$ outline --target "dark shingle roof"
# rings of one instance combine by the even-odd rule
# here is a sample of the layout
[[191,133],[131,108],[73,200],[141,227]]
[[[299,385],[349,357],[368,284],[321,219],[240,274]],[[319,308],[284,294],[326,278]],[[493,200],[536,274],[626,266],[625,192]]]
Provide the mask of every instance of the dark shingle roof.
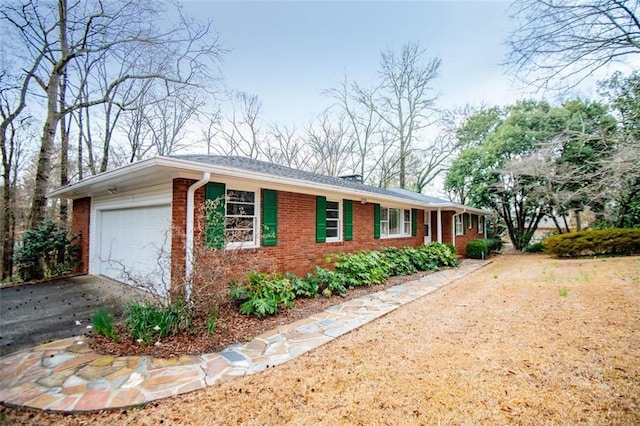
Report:
[[388,190],[393,192],[400,196],[424,203],[435,204],[451,204],[451,202],[447,200],[431,196],[426,195],[412,191],[400,188],[393,188]]
[[244,170],[287,178],[334,186],[342,188],[363,191],[384,196],[399,198],[416,201],[416,199],[400,193],[387,189],[366,185],[356,181],[323,175],[262,161],[244,157],[234,156],[198,155],[173,155],[172,158],[201,163]]

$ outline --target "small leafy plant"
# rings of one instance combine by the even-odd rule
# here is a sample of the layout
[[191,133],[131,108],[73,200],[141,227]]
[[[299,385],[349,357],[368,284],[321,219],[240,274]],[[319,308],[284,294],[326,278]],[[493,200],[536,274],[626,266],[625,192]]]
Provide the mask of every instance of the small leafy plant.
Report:
[[313,274],[307,274],[306,279],[308,281],[316,283],[321,294],[326,297],[330,297],[335,294],[338,294],[343,297],[347,295],[347,288],[345,285],[345,277],[335,271],[317,266],[314,269]]
[[212,334],[214,333],[217,326],[218,321],[219,317],[219,313],[218,309],[213,309],[208,312],[207,317],[207,332],[208,334]]
[[185,301],[180,299],[173,303],[165,306],[159,306],[141,302],[133,302],[128,305],[126,311],[127,313],[125,322],[134,339],[143,345],[147,345],[151,344],[152,340],[161,338],[168,335],[174,335],[183,330],[189,330],[191,323],[191,313]]
[[243,283],[232,282],[229,289],[229,295],[232,300],[240,303],[240,312],[246,315],[254,315],[260,317],[275,314],[283,307],[292,308],[294,304],[295,294],[290,280],[281,274],[276,274],[270,275],[264,272],[250,271],[247,276],[247,281]]
[[566,297],[568,296],[568,292],[567,288],[562,287],[564,288],[559,289],[559,295],[562,297]]
[[95,333],[99,335],[103,335],[108,338],[115,342],[118,342],[118,333],[114,323],[114,319],[112,315],[104,308],[100,308],[93,313],[91,317],[92,328]]
[[296,297],[318,297],[319,293],[319,290],[317,281],[311,280],[307,280],[297,276],[294,274],[289,272],[285,272],[285,277],[290,280],[292,289]]

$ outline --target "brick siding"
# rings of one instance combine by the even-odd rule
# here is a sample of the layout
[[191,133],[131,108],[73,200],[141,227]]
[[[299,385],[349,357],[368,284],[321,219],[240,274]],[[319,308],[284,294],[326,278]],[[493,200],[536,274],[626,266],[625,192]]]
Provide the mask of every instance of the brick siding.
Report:
[[[261,265],[266,270],[282,272],[288,271],[300,276],[312,271],[315,265],[327,265],[323,260],[330,254],[355,251],[363,249],[377,249],[383,246],[393,246],[398,247],[411,246],[416,247],[424,243],[424,210],[418,210],[417,221],[417,235],[414,237],[374,239],[374,203],[363,204],[353,199],[353,240],[349,241],[316,243],[316,197],[312,195],[278,191],[278,242],[276,246],[236,250],[234,263],[237,274],[234,278],[241,278],[247,271],[256,268],[256,259],[260,259]],[[182,277],[184,269],[184,237],[186,210],[186,190],[194,181],[183,179],[175,179],[173,186],[174,195],[172,208],[174,229],[172,239],[172,283],[178,283]],[[196,219],[195,230],[204,229],[204,218],[202,206],[204,205],[204,188],[200,188],[195,193]],[[202,244],[204,237],[201,231],[196,231],[195,244]],[[216,252],[211,249],[210,256],[215,256]]]
[[72,201],[72,222],[71,231],[72,235],[76,234],[80,235],[77,240],[77,244],[79,248],[79,256],[80,262],[74,269],[74,273],[88,274],[89,262],[90,221],[91,203],[91,198],[88,197],[77,199]]
[[[487,237],[485,235],[477,232],[478,216],[474,214],[471,214],[471,227],[464,230],[464,235],[455,235],[455,244],[458,255],[464,256],[466,252],[466,247],[468,242],[474,239],[483,239]],[[465,213],[466,216],[469,213]],[[450,218],[450,224],[452,221]]]

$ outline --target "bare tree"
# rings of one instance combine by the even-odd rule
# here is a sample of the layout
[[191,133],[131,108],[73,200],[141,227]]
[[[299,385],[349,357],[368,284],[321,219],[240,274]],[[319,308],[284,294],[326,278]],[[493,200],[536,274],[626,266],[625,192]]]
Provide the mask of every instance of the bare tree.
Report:
[[221,116],[215,126],[217,138],[220,142],[213,150],[222,155],[238,155],[255,159],[261,156],[263,150],[268,144],[267,134],[261,122],[262,104],[257,96],[240,91],[232,94],[232,110],[229,117]]
[[357,87],[358,100],[376,115],[389,129],[398,148],[399,184],[401,188],[405,188],[407,171],[406,163],[413,149],[421,131],[434,122],[433,114],[436,97],[431,86],[438,73],[441,61],[437,58],[432,58],[423,63],[423,58],[426,52],[419,44],[405,44],[399,54],[389,50],[382,53],[380,75],[381,81],[380,86],[373,91]]
[[366,95],[367,100],[372,98],[368,95],[374,91],[365,91],[354,84],[350,84],[346,77],[338,86],[323,92],[328,96],[334,99],[336,103],[335,106],[342,110],[354,141],[354,152],[357,156],[358,167],[357,170],[362,177],[364,181],[369,181],[372,170],[375,170],[382,158],[378,156],[371,155],[374,150],[379,147],[381,141],[379,135],[381,119],[372,108],[366,108],[361,99],[356,98],[358,93],[361,97]]
[[6,91],[0,90],[0,116],[3,120],[3,124],[0,148],[0,152],[2,163],[2,198],[0,202],[0,234],[2,238],[0,246],[0,280],[11,277],[13,270],[13,255],[16,237],[17,211],[16,201],[18,197],[17,190],[18,174],[24,164],[28,148],[28,141],[33,136],[31,132],[32,126],[32,119],[28,116],[24,116],[17,120],[10,119],[11,111],[10,106],[11,102],[6,98],[11,95]]
[[[46,117],[44,122],[33,195],[29,226],[33,228],[43,221],[46,203],[45,197],[51,166],[51,154],[58,124],[63,117],[78,109],[105,103],[110,99],[119,86],[132,80],[156,79],[183,84],[195,84],[198,78],[206,78],[207,73],[206,62],[220,53],[215,41],[205,39],[210,29],[208,25],[199,27],[179,14],[179,21],[173,28],[163,28],[155,23],[163,21],[160,17],[165,5],[137,0],[104,3],[99,1],[75,2],[69,5],[67,0],[59,0],[55,3],[30,1],[23,5],[12,3],[1,6],[0,15],[3,23],[14,32],[21,45],[19,50],[25,64],[35,64],[25,74],[25,79],[36,81],[46,100]],[[74,59],[106,56],[113,61],[127,61],[136,58],[141,49],[155,52],[148,57],[159,58],[154,69],[146,68],[122,75],[112,76],[106,88],[87,99],[59,109],[59,90],[62,77]]]
[[318,117],[315,123],[312,121],[307,130],[307,138],[312,160],[312,167],[314,171],[320,173],[330,176],[339,176],[342,174],[351,173],[354,169],[355,164],[353,161],[353,140],[348,133],[346,128],[344,115],[335,118],[331,117],[327,111]]
[[312,158],[307,145],[300,135],[294,125],[292,128],[275,124],[270,127],[270,143],[263,151],[265,158],[272,163],[279,164],[296,169],[305,170],[309,169]]
[[640,22],[639,18],[640,4],[637,0],[525,0],[514,2],[513,16],[519,23],[509,38],[510,53],[507,60],[512,69],[524,80],[542,89],[557,88],[558,82],[572,88],[599,69],[631,56],[637,56],[640,52]]

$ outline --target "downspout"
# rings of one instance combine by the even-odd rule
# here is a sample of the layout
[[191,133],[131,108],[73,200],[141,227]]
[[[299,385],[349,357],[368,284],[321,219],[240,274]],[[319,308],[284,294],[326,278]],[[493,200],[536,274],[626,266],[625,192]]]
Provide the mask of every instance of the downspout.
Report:
[[186,216],[185,254],[185,281],[184,283],[185,299],[189,303],[191,294],[191,276],[193,272],[194,231],[194,225],[195,207],[194,205],[195,191],[209,182],[210,176],[210,172],[204,172],[202,179],[196,182],[189,187],[187,193]]

